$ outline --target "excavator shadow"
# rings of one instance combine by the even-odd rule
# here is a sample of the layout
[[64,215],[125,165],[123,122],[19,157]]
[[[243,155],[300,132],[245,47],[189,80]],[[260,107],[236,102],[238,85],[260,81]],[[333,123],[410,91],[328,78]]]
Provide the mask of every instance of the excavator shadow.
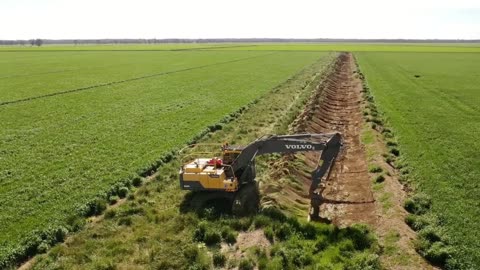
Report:
[[238,192],[211,191],[191,192],[186,195],[180,205],[180,210],[182,213],[191,212],[195,212],[201,216],[208,215],[206,216],[218,217],[227,215],[242,216],[247,216],[256,214],[258,212],[260,197],[256,182],[252,182],[247,184]]
[[326,224],[332,224],[332,221],[330,219],[322,217],[318,217],[314,218],[309,217],[308,221],[311,222]]
[[[249,191],[237,194],[233,193],[227,193],[220,191],[204,192],[190,192],[185,195],[180,205],[180,212],[182,213],[195,212],[200,218],[216,219],[227,216],[235,216],[239,217],[244,216],[254,215],[258,213],[259,201],[259,193],[253,184]],[[375,201],[358,201],[336,200],[323,198],[320,204],[355,204],[372,203]],[[320,215],[316,216],[311,213],[308,217],[308,221],[327,224],[331,224],[333,221]]]
[[180,213],[186,213],[191,212],[196,213],[199,217],[211,219],[215,219],[219,218],[223,216],[232,216],[232,202],[233,198],[231,198],[224,196],[220,196],[214,192],[189,192],[184,198],[180,205]]
[[340,200],[324,199],[322,203],[323,204],[357,204],[363,204],[374,203],[375,201],[376,200],[359,201],[352,201]]

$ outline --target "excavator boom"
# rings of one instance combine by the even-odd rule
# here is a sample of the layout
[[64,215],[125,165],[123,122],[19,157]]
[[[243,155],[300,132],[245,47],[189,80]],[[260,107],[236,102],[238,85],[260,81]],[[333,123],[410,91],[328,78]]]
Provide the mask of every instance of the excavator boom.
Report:
[[[341,146],[341,135],[338,133],[328,133],[326,134],[308,134],[286,135],[274,135],[256,140],[244,148],[232,165],[233,170],[236,172],[249,166],[256,156],[265,154],[278,153],[288,153],[314,151],[322,151],[321,159],[323,162],[322,167],[319,168],[312,173],[312,177],[315,176],[315,178],[321,179],[328,170],[332,161],[336,158]],[[243,179],[241,175],[239,179]],[[245,173],[246,169],[242,171]]]

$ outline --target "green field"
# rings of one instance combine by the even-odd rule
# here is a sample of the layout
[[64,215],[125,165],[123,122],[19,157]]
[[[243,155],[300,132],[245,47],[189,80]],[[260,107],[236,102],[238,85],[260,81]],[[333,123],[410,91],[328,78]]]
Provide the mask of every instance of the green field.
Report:
[[156,77],[174,73],[204,68],[217,65],[226,65],[230,63],[268,56],[271,52],[195,52],[187,51],[183,52],[161,51],[122,51],[118,52],[106,51],[102,52],[96,51],[74,52],[69,51],[55,52],[2,52],[0,62],[0,94],[0,104],[62,92],[81,90],[90,87],[94,88],[111,84],[123,83],[148,77]]
[[196,49],[217,48],[228,47],[232,46],[233,47],[246,46],[251,44],[241,44],[219,43],[183,43],[185,44],[177,43],[165,43],[163,44],[124,44],[116,45],[112,44],[96,45],[89,44],[81,45],[44,45],[40,47],[27,45],[21,46],[5,46],[7,45],[0,46],[0,51],[129,51],[133,50],[148,51],[154,50],[167,51],[180,51]]
[[99,51],[103,52],[108,51],[181,51],[192,50],[197,51],[201,50],[212,51],[283,51],[287,52],[298,51],[338,51],[361,52],[365,51],[392,52],[480,52],[480,43],[244,43],[196,44],[192,43],[190,44],[148,44],[114,45],[70,45],[66,46],[50,45],[40,47],[24,46],[0,46],[0,51],[22,52],[29,51],[39,51],[43,52],[52,51]]
[[366,51],[391,52],[480,52],[480,46],[478,43],[466,44],[434,44],[420,43],[416,44],[400,43],[396,44],[388,43],[323,43],[301,44],[292,43],[294,44],[253,44],[250,46],[242,46],[236,47],[232,46],[228,46],[221,48],[210,48],[205,50],[230,50],[269,51],[337,51],[360,52]]
[[[260,269],[299,269],[316,267],[320,269],[341,269],[365,266],[371,269],[378,269],[378,246],[374,237],[363,225],[340,229],[332,225],[313,223],[305,223],[304,219],[288,218],[278,210],[264,211],[254,216],[240,218],[227,215],[220,216],[211,212],[197,213],[184,205],[189,193],[178,189],[178,169],[182,155],[161,167],[157,176],[128,196],[126,202],[113,209],[107,209],[103,221],[87,225],[86,229],[79,232],[67,240],[68,244],[54,246],[47,254],[38,256],[31,269],[212,269],[214,264],[218,266],[212,258],[212,254],[231,254],[231,251],[222,251],[219,242],[232,244],[238,234],[248,234],[254,231],[265,231],[272,243],[272,247],[256,246],[234,249],[245,254],[246,258],[230,258],[223,263],[230,269],[244,263],[243,269],[250,269],[244,265],[258,264]],[[325,69],[331,58],[324,57],[270,91],[260,100],[224,127],[202,138],[201,143],[215,143],[224,140],[237,144],[245,144],[265,134],[285,133],[288,125],[303,108],[304,103],[322,78],[319,74]],[[258,169],[264,174],[268,169],[265,160],[259,160]]]
[[[314,53],[296,52],[290,54],[255,52],[181,52],[127,52],[98,54],[90,52],[62,52],[57,54],[46,52],[1,52],[2,88],[0,100],[15,102],[0,104],[0,147],[1,151],[0,166],[1,170],[0,179],[1,212],[0,217],[0,263],[13,254],[32,253],[24,250],[23,240],[32,242],[35,237],[30,234],[64,225],[72,217],[90,211],[84,206],[98,195],[110,190],[114,183],[123,182],[155,166],[162,156],[184,145],[206,129],[255,99],[259,98],[269,90],[300,70],[327,54],[319,52]],[[75,70],[55,73],[56,70]]]
[[[235,142],[245,143],[266,133],[279,131],[275,127],[286,123],[294,113],[284,110],[302,94],[301,90],[333,57],[328,51],[353,51],[378,106],[398,140],[402,163],[408,164],[408,179],[417,192],[426,193],[432,200],[432,213],[438,217],[442,237],[456,252],[451,264],[460,269],[478,269],[480,265],[480,185],[478,181],[480,177],[480,44],[320,44],[179,44],[151,45],[98,45],[23,47],[0,46],[0,256],[0,268],[17,258],[38,253],[37,246],[51,233],[55,238],[59,228],[76,226],[79,216],[91,215],[96,209],[95,198],[110,195],[142,174],[158,167],[171,152],[184,146],[210,129],[225,128],[211,140],[217,142],[224,136]],[[94,270],[119,261],[125,267],[159,265],[176,254],[170,246],[182,245],[182,251],[191,240],[190,234],[199,221],[198,216],[178,216],[178,206],[184,195],[178,191],[174,163],[165,170],[171,177],[161,177],[150,186],[141,187],[139,197],[120,209],[121,216],[97,226],[92,231],[84,230],[70,248],[57,247],[36,269],[67,267],[85,264]],[[237,116],[235,112],[258,100],[263,101],[264,108],[256,107],[234,127],[224,124]],[[341,269],[343,263],[334,261],[342,257],[338,243],[331,243],[332,247],[321,263]],[[139,225],[138,230],[117,225],[138,207],[146,213],[132,215],[133,222]],[[174,267],[185,263],[183,257],[174,261]],[[284,88],[279,93],[270,91],[280,85]],[[184,229],[175,236],[178,225]],[[174,202],[173,208],[164,205]],[[141,253],[144,247],[150,254]],[[155,228],[165,225],[159,232]],[[299,243],[289,243],[290,248]]]
[[479,230],[480,218],[480,143],[478,139],[480,135],[480,54],[453,53],[357,53],[357,58],[371,88],[378,106],[385,114],[399,141],[401,153],[409,166],[414,183],[419,185],[418,189],[431,196],[433,212],[439,216],[448,237],[457,250],[462,269],[477,269],[480,265],[480,234]]

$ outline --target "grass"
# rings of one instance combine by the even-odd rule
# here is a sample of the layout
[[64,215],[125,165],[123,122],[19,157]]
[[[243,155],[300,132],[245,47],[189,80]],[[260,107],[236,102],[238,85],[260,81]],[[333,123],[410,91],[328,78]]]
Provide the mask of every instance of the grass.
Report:
[[[39,244],[56,242],[52,236],[58,228],[71,229],[77,226],[76,216],[95,214],[103,207],[96,199],[119,195],[123,187],[131,187],[142,179],[135,176],[147,173],[163,162],[171,158],[171,152],[191,141],[199,134],[222,127],[220,120],[228,121],[234,112],[257,99],[298,71],[326,54],[322,53],[261,54],[261,62],[258,53],[241,53],[243,60],[171,74],[93,88],[87,90],[0,105],[0,147],[1,151],[0,168],[0,191],[2,211],[0,215],[0,265],[13,259],[34,254]],[[56,55],[48,53],[39,58],[30,51],[8,58],[18,73],[23,66],[27,70],[29,61],[41,71],[44,60],[69,62],[66,52],[59,53],[60,60],[56,59]],[[238,52],[223,54],[200,52],[196,56],[186,52],[183,66],[193,66],[214,61],[238,59]],[[64,77],[58,83],[47,76],[37,76],[34,82],[56,92],[63,88]],[[119,69],[124,76],[129,70],[121,67],[104,70],[98,79],[111,80]],[[142,66],[143,72],[152,72],[155,67],[148,71],[148,57],[142,57],[137,65]],[[101,65],[113,55],[101,59],[91,58],[92,66]],[[78,74],[84,74],[90,67],[85,63],[79,65]],[[165,62],[177,66],[176,56],[166,57]],[[32,87],[27,95],[36,96],[43,94]],[[72,88],[88,85],[71,79]],[[13,92],[6,91],[4,100],[12,98]],[[126,52],[127,61],[134,61],[130,52]],[[15,63],[23,58],[30,59],[20,64]],[[152,52],[151,58],[157,57],[157,52]],[[26,80],[28,85],[34,81]]]
[[[164,269],[209,269],[216,265],[224,265],[246,269],[256,266],[262,269],[294,269],[316,265],[321,268],[342,269],[346,267],[352,269],[379,268],[376,241],[372,234],[363,226],[341,229],[325,224],[307,224],[271,208],[254,217],[232,218],[227,215],[220,216],[209,210],[198,213],[193,213],[182,207],[187,192],[179,191],[177,170],[180,158],[161,166],[159,176],[138,189],[133,199],[115,209],[115,214],[98,223],[92,224],[67,240],[65,244],[58,245],[46,254],[38,257],[32,269],[95,269],[113,267],[131,269],[159,268]],[[304,84],[316,79],[314,74],[324,68],[326,63],[320,61],[274,89],[231,123],[203,138],[202,142],[217,142],[222,139],[242,145],[262,135],[286,129],[285,121],[301,107],[289,104],[301,104],[314,89],[315,84]],[[271,251],[258,249],[246,250],[246,258],[236,260],[228,256],[223,257],[220,253],[219,243],[232,242],[238,232],[262,228],[271,240],[273,245]],[[264,161],[259,160],[259,175],[266,170]],[[250,130],[238,136],[240,130]],[[130,222],[124,222],[125,218],[129,218]]]
[[[294,218],[289,218],[274,208],[267,208],[254,217],[238,219],[226,217],[216,218],[211,221],[206,220],[200,221],[194,233],[194,241],[201,242],[211,249],[214,254],[218,252],[219,244],[222,240],[219,234],[213,242],[208,239],[208,233],[223,230],[226,226],[229,230],[246,231],[255,228],[266,228],[265,233],[272,231],[272,236],[270,238],[273,245],[268,249],[257,247],[253,247],[246,250],[246,257],[240,260],[238,264],[239,268],[250,269],[257,265],[263,269],[270,269],[275,267],[278,260],[281,264],[283,269],[295,269],[309,267],[335,267],[339,268],[351,262],[350,257],[357,257],[367,253],[371,254],[376,248],[376,239],[364,226],[355,226],[344,229],[337,228],[332,225],[308,223],[303,223]],[[198,235],[202,236],[199,241]],[[262,220],[259,225],[258,220]]]
[[137,80],[151,76],[158,77],[167,75],[172,72],[177,73],[217,65],[226,65],[234,61],[245,61],[251,58],[267,56],[269,52],[198,52],[184,51],[180,52],[162,51],[88,51],[75,52],[69,51],[54,52],[50,51],[40,52],[4,52],[0,51],[1,58],[0,63],[0,103],[12,102],[81,89],[86,90],[91,90],[111,84],[129,84],[133,80]]
[[478,43],[442,44],[436,44],[420,43],[416,44],[410,43],[348,43],[307,43],[277,44],[272,43],[270,44],[253,44],[250,46],[234,47],[216,48],[206,49],[209,50],[233,50],[237,51],[241,50],[258,51],[284,51],[288,52],[295,51],[334,51],[338,52],[342,51],[361,52],[480,52],[480,46]]
[[0,46],[0,51],[65,51],[130,51],[134,50],[139,51],[178,51],[209,48],[216,47],[220,48],[233,46],[238,47],[246,44],[213,43],[201,43],[197,44],[191,43],[165,43],[163,44],[121,44],[117,45],[111,44],[95,45],[91,44],[79,45],[44,45],[40,47],[27,45],[23,46],[19,45],[15,46],[7,45]]
[[392,230],[388,232],[385,237],[384,252],[388,255],[393,255],[398,251],[397,244],[400,238],[400,236],[398,232],[394,230]]
[[[213,130],[223,129],[206,137],[213,142],[247,143],[262,135],[285,130],[311,89],[309,85],[324,60],[269,93],[266,101],[259,100],[273,87],[329,51],[355,51],[379,107],[392,129],[383,135],[391,140],[389,157],[398,167],[397,160],[409,165],[401,167],[402,177],[418,186],[433,201],[427,213],[411,215],[410,221],[424,239],[435,239],[439,234],[441,241],[417,242],[417,250],[426,257],[441,260],[447,255],[448,267],[461,269],[478,268],[480,262],[477,226],[480,222],[480,207],[478,203],[480,167],[479,144],[474,135],[480,134],[478,96],[479,76],[474,72],[479,69],[480,47],[476,44],[377,44],[219,44],[88,46],[0,47],[0,124],[0,197],[0,267],[18,257],[44,252],[70,232],[84,226],[82,215],[101,213],[109,200],[113,202],[126,197],[125,206],[107,211],[104,222],[78,234],[68,247],[60,245],[41,258],[37,269],[61,267],[102,269],[120,265],[130,268],[137,265],[171,268],[193,262],[200,266],[210,265],[213,261],[207,248],[191,244],[191,232],[201,220],[195,214],[178,215],[177,210],[185,193],[178,192],[175,162],[166,167],[162,177],[141,187],[142,175],[172,159],[171,151]],[[326,251],[318,263],[332,267],[342,267],[335,259],[335,248]],[[373,254],[368,252],[342,264],[353,263],[357,266],[376,262]],[[252,101],[262,103],[234,125],[227,125]],[[384,124],[372,112],[369,124],[377,126]],[[268,170],[265,159],[258,164],[259,175]],[[304,212],[292,202],[287,210],[296,210],[295,216]],[[446,252],[445,242],[454,246],[455,253]],[[268,234],[275,242],[276,232],[272,227]],[[179,246],[182,256],[170,249]],[[362,139],[368,142],[373,138],[368,135]],[[271,262],[282,264],[278,258]],[[286,239],[281,247],[288,247]]]
[[48,45],[40,47],[22,46],[0,46],[0,51],[37,52],[60,51],[99,51],[103,52],[108,51],[198,51],[206,51],[210,50],[221,51],[284,51],[288,52],[301,51],[331,51],[338,52],[342,51],[361,52],[451,52],[480,52],[480,44],[464,42],[462,43],[384,43],[380,42],[362,43],[357,43],[353,42],[347,43],[299,43],[228,43],[214,44],[210,43],[200,44],[132,44],[114,45],[110,44],[106,45]]
[[[409,165],[405,174],[418,189],[428,195],[432,202],[431,211],[441,219],[441,227],[445,229],[444,240],[455,248],[454,258],[447,257],[447,267],[458,269],[474,269],[480,266],[480,251],[478,224],[480,224],[480,206],[478,202],[480,187],[475,179],[480,178],[480,143],[474,139],[475,134],[480,134],[480,114],[478,85],[480,80],[475,71],[480,69],[480,54],[465,53],[358,53],[357,58],[375,98],[375,102],[383,113],[393,130],[398,141],[398,146],[391,146],[392,154],[401,154],[401,161]],[[444,248],[437,245],[431,247],[434,257],[440,253],[435,251]],[[429,256],[428,251],[424,255]]]

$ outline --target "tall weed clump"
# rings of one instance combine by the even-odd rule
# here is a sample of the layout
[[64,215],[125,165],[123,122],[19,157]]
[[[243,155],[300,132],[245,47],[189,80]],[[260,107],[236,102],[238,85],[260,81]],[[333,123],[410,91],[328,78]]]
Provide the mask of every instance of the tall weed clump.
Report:
[[[366,225],[357,225],[341,229],[332,225],[302,222],[296,218],[287,216],[277,209],[272,207],[261,210],[256,216],[238,218],[222,217],[218,220],[203,220],[199,222],[192,236],[194,241],[210,246],[219,244],[219,236],[221,241],[232,245],[236,242],[227,243],[227,236],[232,230],[236,234],[253,230],[263,230],[265,236],[272,245],[268,251],[255,246],[252,256],[248,256],[240,261],[238,267],[244,269],[256,268],[261,269],[299,269],[313,267],[327,268],[331,267],[344,268],[348,266],[365,267],[364,269],[380,269],[378,254],[379,248],[375,237]],[[214,242],[208,239],[209,232],[221,232]]]

